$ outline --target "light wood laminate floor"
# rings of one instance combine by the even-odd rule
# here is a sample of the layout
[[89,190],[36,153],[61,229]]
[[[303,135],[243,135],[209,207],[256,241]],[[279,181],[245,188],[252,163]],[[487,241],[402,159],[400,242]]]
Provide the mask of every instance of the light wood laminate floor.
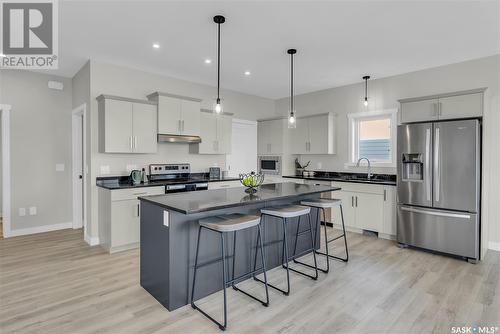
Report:
[[[480,264],[474,265],[455,259],[409,249],[400,249],[391,241],[350,233],[348,237],[350,256],[349,264],[333,261],[333,269],[328,275],[322,274],[317,282],[292,273],[292,294],[287,297],[270,289],[271,305],[267,309],[238,292],[228,289],[229,333],[372,333],[381,332],[404,333],[451,333],[451,326],[470,326],[475,325],[500,326],[500,253],[491,251]],[[79,230],[64,230],[35,235],[0,240],[0,333],[220,333],[217,327],[188,305],[171,313],[165,309],[139,285],[139,250],[133,250],[109,255],[98,247],[88,247]],[[215,315],[221,315],[221,292],[200,300],[199,304]],[[269,273],[271,283],[284,283],[284,270],[276,269]],[[262,286],[249,279],[241,285],[262,296]]]

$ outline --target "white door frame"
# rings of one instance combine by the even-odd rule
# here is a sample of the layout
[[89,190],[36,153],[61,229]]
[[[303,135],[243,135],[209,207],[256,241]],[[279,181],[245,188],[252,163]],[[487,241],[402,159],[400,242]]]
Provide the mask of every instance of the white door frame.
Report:
[[6,239],[11,236],[11,179],[10,166],[11,162],[10,157],[10,119],[11,105],[0,104],[1,115],[2,139],[2,145],[1,149],[2,157],[2,202],[3,235]]
[[82,218],[77,217],[77,206],[82,206],[82,202],[78,203],[77,199],[78,197],[76,193],[77,189],[74,176],[77,174],[76,157],[77,150],[76,150],[75,146],[77,142],[76,137],[77,133],[76,128],[79,125],[78,118],[82,116],[82,132],[81,130],[82,138],[82,163],[83,167],[82,180],[83,196],[82,194],[83,206],[83,220],[82,224],[84,232],[84,239],[87,240],[88,227],[87,226],[87,178],[86,139],[86,126],[87,122],[86,117],[86,103],[85,103],[72,110],[72,201],[73,223],[73,228],[79,228],[81,227],[78,221]]

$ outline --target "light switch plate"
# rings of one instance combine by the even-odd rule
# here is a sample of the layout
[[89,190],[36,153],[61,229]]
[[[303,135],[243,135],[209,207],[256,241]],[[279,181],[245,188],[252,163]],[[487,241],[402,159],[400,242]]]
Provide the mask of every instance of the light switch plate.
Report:
[[19,208],[19,216],[26,216],[26,208]]
[[56,171],[61,172],[65,170],[65,164],[61,163],[57,163],[55,167]]
[[34,207],[29,207],[29,215],[36,215],[37,213],[37,207],[33,206]]

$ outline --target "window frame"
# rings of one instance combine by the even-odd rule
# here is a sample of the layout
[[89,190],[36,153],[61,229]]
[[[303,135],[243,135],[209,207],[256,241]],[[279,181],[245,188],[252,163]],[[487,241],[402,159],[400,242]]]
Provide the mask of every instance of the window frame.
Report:
[[[398,123],[397,114],[398,109],[389,109],[383,110],[353,113],[347,114],[348,122],[348,157],[349,161],[344,166],[356,166],[358,158],[359,138],[358,124],[360,121],[371,120],[376,120],[390,118],[391,126],[390,128],[391,162],[384,162],[370,161],[371,166],[388,167],[396,167],[397,133],[397,121]],[[359,165],[367,165],[367,163],[364,159]]]

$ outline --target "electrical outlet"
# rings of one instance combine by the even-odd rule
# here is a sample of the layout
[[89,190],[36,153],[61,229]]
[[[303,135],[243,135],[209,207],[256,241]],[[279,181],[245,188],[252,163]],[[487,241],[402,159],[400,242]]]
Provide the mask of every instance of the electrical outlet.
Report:
[[36,215],[37,213],[37,207],[33,206],[34,207],[30,207],[29,210],[29,215]]
[[19,208],[19,216],[26,216],[26,208]]

